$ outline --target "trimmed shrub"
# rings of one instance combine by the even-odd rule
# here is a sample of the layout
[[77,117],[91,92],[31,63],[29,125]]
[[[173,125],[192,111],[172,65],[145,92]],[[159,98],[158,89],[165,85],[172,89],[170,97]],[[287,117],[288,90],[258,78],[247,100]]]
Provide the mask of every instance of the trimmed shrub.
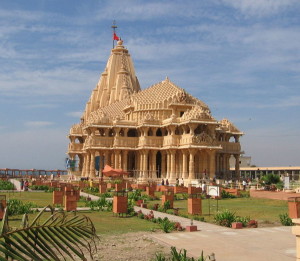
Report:
[[285,213],[283,214],[279,214],[280,221],[283,226],[293,226],[293,224],[292,219],[287,215],[289,214]]
[[0,190],[14,190],[14,185],[9,181],[4,180],[0,180]]
[[236,217],[235,213],[228,210],[223,210],[225,211],[219,212],[217,213],[214,218],[216,223],[219,225],[227,227],[231,227],[231,224],[236,221]]

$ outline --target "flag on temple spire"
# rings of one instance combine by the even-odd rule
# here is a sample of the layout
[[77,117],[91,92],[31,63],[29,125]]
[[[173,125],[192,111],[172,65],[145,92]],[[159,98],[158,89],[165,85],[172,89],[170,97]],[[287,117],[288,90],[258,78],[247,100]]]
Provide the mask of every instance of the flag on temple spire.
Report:
[[115,31],[113,35],[113,40],[117,40],[117,42],[120,38],[116,35]]

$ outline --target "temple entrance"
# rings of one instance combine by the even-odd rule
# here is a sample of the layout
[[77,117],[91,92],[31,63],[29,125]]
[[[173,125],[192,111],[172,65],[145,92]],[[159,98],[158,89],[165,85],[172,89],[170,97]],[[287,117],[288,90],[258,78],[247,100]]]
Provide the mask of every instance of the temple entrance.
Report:
[[156,166],[157,174],[157,178],[161,178],[161,166],[162,156],[159,150],[156,155]]

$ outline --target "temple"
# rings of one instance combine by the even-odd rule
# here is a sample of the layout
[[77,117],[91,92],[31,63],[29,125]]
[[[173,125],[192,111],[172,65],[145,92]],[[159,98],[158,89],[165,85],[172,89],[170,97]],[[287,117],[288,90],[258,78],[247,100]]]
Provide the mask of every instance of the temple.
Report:
[[[175,183],[176,178],[183,179],[187,184],[201,178],[239,178],[239,158],[242,152],[239,139],[242,134],[229,120],[225,119],[218,121],[212,116],[209,107],[203,102],[176,85],[168,78],[145,89],[141,90],[130,54],[120,39],[112,50],[106,66],[95,89],[93,90],[79,123],[72,126],[68,136],[70,141],[67,153],[71,159],[77,162],[76,167],[69,170],[70,174],[93,178],[101,174],[105,165],[128,172],[130,177],[135,179],[140,183],[151,181],[157,181],[163,178],[169,180],[170,184]],[[230,173],[229,159],[232,154],[235,158],[235,168],[234,177],[229,177]]]

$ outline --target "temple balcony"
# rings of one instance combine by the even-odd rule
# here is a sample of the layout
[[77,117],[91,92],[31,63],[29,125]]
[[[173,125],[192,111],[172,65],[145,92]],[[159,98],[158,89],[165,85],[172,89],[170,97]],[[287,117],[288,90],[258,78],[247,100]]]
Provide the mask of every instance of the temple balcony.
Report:
[[96,136],[89,136],[84,145],[84,149],[88,149],[94,147],[104,148],[108,148],[113,147],[114,141],[114,137]]
[[166,145],[166,147],[171,146],[178,146],[180,142],[180,136],[176,135],[171,135],[167,136],[162,137],[164,138],[163,140],[163,144],[164,148]]
[[119,137],[114,137],[113,147],[119,147],[134,148],[138,146],[138,137],[125,137],[117,136]]
[[240,143],[230,142],[218,142],[218,145],[219,143],[222,147],[222,150],[220,152],[224,153],[239,154],[241,151],[241,147]]
[[138,146],[141,147],[145,146],[146,147],[158,147],[158,148],[162,147],[163,143],[163,138],[165,137],[150,136],[146,136],[144,137],[140,137],[139,139]]
[[83,143],[70,143],[68,147],[68,151],[71,152],[82,152],[83,147]]

